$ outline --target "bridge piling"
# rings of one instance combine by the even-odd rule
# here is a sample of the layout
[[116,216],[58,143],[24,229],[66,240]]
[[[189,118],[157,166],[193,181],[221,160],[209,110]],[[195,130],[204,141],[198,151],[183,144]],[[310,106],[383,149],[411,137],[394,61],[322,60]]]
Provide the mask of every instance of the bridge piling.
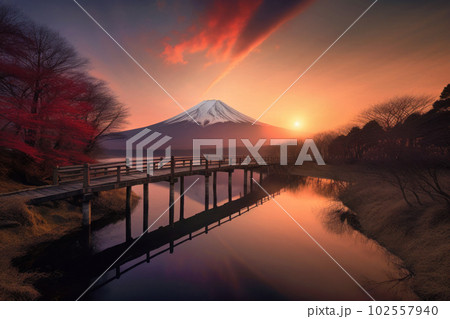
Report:
[[169,225],[173,226],[174,222],[174,184],[175,184],[173,179],[171,179],[170,182],[169,201]]
[[83,169],[83,188],[85,188],[89,187],[90,183],[90,168],[88,163],[85,163]]
[[171,174],[171,178],[172,180],[174,179],[175,169],[175,160],[174,156],[171,156],[171,171],[170,169]]
[[254,191],[253,190],[253,169],[251,169],[250,172],[250,192]]
[[147,231],[148,227],[149,215],[149,185],[148,183],[144,183],[143,186],[143,230],[144,232]]
[[217,171],[214,171],[213,174],[213,206],[216,207],[217,207]]
[[228,199],[230,203],[232,200],[232,171],[228,171]]
[[170,181],[169,179],[170,184],[169,199],[169,225],[173,226],[174,222],[174,194],[175,174],[175,160],[174,156],[171,156],[170,176]]
[[117,177],[116,182],[119,183],[120,181],[120,166],[117,166],[116,171],[116,175]]
[[127,186],[126,189],[126,241],[130,241],[132,239],[131,234],[131,194],[132,188],[131,186]]
[[56,166],[53,170],[53,185],[58,185],[59,183],[59,179],[58,172],[59,166]]
[[180,176],[180,220],[183,220],[184,218],[184,176]]
[[209,208],[209,175],[207,172],[205,175],[205,210],[208,210]]
[[81,206],[82,212],[82,225],[85,226],[89,226],[91,223],[91,204],[92,194],[84,194],[82,200],[82,208]]
[[248,181],[247,173],[247,169],[244,169],[244,191],[243,189],[244,197],[247,193],[247,179]]

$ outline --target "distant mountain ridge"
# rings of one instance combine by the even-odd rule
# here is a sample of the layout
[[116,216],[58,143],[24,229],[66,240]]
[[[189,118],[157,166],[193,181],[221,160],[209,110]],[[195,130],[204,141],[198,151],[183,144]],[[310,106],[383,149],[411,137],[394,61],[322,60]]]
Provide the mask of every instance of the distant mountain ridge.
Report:
[[154,132],[158,132],[173,138],[167,143],[171,145],[173,155],[189,154],[192,149],[193,139],[223,139],[226,148],[228,139],[237,139],[237,147],[242,146],[240,139],[248,139],[254,144],[261,138],[269,140],[273,138],[279,138],[283,139],[296,137],[292,131],[259,122],[252,126],[254,119],[236,110],[220,100],[206,100],[183,112],[171,118],[161,122],[141,128],[124,131],[107,135],[100,141],[100,145],[103,150],[105,156],[124,157],[126,148],[126,140],[137,134],[146,128]]

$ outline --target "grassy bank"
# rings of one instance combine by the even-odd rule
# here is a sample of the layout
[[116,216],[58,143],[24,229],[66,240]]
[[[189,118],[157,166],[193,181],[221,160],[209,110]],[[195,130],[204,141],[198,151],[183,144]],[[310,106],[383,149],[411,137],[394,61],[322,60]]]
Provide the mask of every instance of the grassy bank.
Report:
[[450,254],[450,214],[448,206],[437,201],[430,201],[424,202],[420,205],[409,206],[403,199],[400,189],[382,179],[373,171],[360,166],[333,166],[327,165],[327,167],[313,167],[297,168],[292,172],[295,174],[329,178],[336,178],[349,181],[349,185],[339,194],[339,199],[356,214],[362,232],[368,237],[373,239],[404,261],[402,266],[409,270],[411,277],[407,278],[416,294],[424,300],[450,300]]
[[[11,263],[12,259],[23,255],[34,246],[40,243],[56,240],[69,233],[79,231],[81,227],[81,214],[77,201],[58,201],[36,206],[27,205],[24,199],[17,198],[0,204],[0,300],[33,300],[39,298],[39,293],[32,284],[47,274],[40,273],[21,273]],[[124,217],[125,189],[121,189],[100,193],[92,202],[92,217],[93,223],[97,222],[104,224],[106,220],[111,221]],[[133,205],[137,203],[137,196],[133,195]]]

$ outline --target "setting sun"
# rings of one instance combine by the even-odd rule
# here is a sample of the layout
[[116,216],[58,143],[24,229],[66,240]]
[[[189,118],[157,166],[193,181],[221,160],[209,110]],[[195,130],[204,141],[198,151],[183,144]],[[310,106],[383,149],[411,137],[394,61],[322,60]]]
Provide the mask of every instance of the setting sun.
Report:
[[295,121],[294,123],[294,127],[297,128],[299,128],[301,125],[299,121]]

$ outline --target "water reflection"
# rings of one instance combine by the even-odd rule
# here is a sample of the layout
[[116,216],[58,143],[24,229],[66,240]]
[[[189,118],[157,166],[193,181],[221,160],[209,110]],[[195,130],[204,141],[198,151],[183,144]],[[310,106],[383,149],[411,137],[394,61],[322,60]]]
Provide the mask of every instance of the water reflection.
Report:
[[[101,284],[97,285],[93,290],[100,288],[115,279],[119,279],[121,275],[131,270],[144,263],[148,263],[153,259],[164,253],[174,253],[175,247],[179,246],[204,234],[207,234],[216,228],[222,226],[247,213],[280,194],[279,192],[273,192],[268,196],[261,192],[256,192],[247,196],[213,209],[199,213],[186,219],[180,220],[172,225],[167,225],[149,233],[144,234],[129,252],[115,264],[115,276],[106,276],[102,279]],[[93,256],[92,262],[105,268],[109,266],[109,260],[108,256],[114,257],[120,255],[127,247],[127,242],[111,247]],[[126,264],[126,267],[120,267]]]
[[[252,194],[243,195],[242,173],[237,172],[233,177],[233,201],[228,204],[227,189],[227,174],[218,174],[218,207],[204,212],[204,185],[200,183],[188,192],[185,202],[185,220],[177,220],[172,227],[168,226],[168,216],[163,216],[155,225],[111,271],[106,274],[84,298],[90,300],[368,300],[367,295],[326,255],[316,245],[280,208],[254,185]],[[276,200],[354,277],[377,299],[397,300],[414,298],[406,285],[390,281],[403,275],[397,264],[398,260],[390,255],[374,242],[348,227],[343,231],[334,231],[326,214],[337,202],[334,195],[345,184],[321,179],[282,176],[264,182],[264,187],[277,196]],[[127,246],[125,239],[125,221],[122,220],[93,232],[93,254],[77,256],[70,252],[71,260],[56,262],[62,264],[51,269],[63,270],[64,274],[49,287],[48,279],[46,285],[47,290],[63,299],[76,298]],[[167,208],[168,198],[167,184],[150,184],[150,224]],[[142,202],[134,208],[131,217],[132,235],[135,239],[142,231]],[[186,178],[186,188],[194,179]],[[342,225],[338,219],[336,225]]]

